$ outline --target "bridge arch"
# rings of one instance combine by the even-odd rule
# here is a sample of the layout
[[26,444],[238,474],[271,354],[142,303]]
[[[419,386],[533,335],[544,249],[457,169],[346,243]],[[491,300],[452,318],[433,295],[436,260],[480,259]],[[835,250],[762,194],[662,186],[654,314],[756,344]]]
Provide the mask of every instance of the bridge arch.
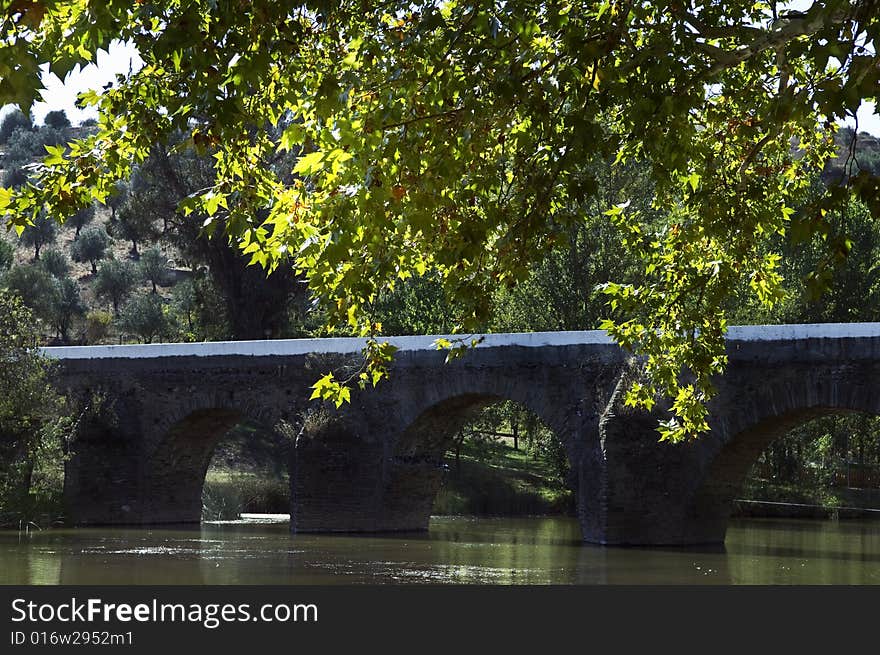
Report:
[[770,444],[800,425],[823,416],[858,413],[880,415],[880,395],[871,387],[871,380],[876,379],[876,371],[866,371],[863,366],[830,369],[823,367],[794,371],[766,384],[747,389],[745,393],[724,390],[728,395],[725,403],[733,406],[716,413],[712,428],[716,434],[707,448],[706,465],[692,497],[691,513],[697,524],[697,531],[705,537],[705,541],[723,541],[736,498],[741,491],[750,470]]
[[572,375],[572,370],[527,365],[502,369],[462,367],[432,383],[398,394],[402,401],[396,409],[395,423],[399,426],[399,433],[394,442],[393,451],[396,456],[407,457],[423,453],[434,441],[447,438],[482,408],[498,402],[512,401],[538,417],[562,442],[573,464],[579,459],[581,450],[586,447],[598,447],[598,418],[611,392],[607,381],[599,382],[593,389],[591,375]]
[[[547,427],[564,448],[571,472],[577,471],[575,442],[577,438],[563,417],[535,406],[534,397],[525,402],[498,394],[471,392],[448,397],[426,408],[405,427],[393,444],[390,473],[385,482],[385,493],[397,510],[415,516],[423,516],[421,520],[427,528],[431,512],[446,473],[444,457],[462,428],[479,416],[480,410],[510,400],[536,417],[540,423]],[[569,482],[577,480],[573,475]]]
[[587,374],[582,381],[568,370],[566,380],[554,379],[562,371],[534,368],[510,371],[471,370],[444,377],[442,384],[425,385],[420,395],[412,396],[402,406],[398,417],[400,428],[389,454],[393,472],[386,479],[386,494],[409,513],[422,516],[425,528],[442,480],[442,458],[457,432],[482,409],[499,402],[512,401],[538,418],[563,445],[569,464],[569,481],[577,491],[578,511],[586,538],[599,527],[600,488],[604,473],[598,422],[609,392],[606,383],[598,384]]
[[289,459],[293,427],[267,408],[253,405],[245,400],[240,404],[233,402],[218,403],[216,399],[193,397],[155,425],[145,444],[144,458],[147,463],[143,481],[146,515],[160,518],[162,523],[199,523],[202,515],[202,496],[206,475],[217,446],[234,427],[246,422],[259,426],[262,430],[272,435],[282,456]]

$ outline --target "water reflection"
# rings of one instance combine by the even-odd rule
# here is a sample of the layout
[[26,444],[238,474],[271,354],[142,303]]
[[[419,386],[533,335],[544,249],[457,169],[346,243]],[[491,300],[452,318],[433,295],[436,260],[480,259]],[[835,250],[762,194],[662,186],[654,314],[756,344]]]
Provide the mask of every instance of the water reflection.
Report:
[[582,544],[576,520],[561,518],[502,519],[434,517],[429,533],[389,535],[289,535],[286,524],[207,524],[198,529],[70,529],[29,533],[0,532],[0,584],[351,584],[378,583],[551,584],[880,584],[880,533],[877,522],[756,520],[734,522],[724,547],[697,549],[609,548]]

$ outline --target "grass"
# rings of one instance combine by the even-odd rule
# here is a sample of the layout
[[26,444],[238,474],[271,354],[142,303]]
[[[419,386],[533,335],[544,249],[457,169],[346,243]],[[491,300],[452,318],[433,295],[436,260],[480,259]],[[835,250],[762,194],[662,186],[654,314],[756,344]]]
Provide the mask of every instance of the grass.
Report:
[[282,455],[279,444],[270,433],[251,423],[244,423],[237,426],[222,440],[214,454],[211,466],[207,472],[202,497],[202,520],[236,520],[243,513],[290,513],[289,477],[286,471],[286,461]]
[[289,484],[286,478],[276,478],[249,472],[235,472],[212,469],[206,477],[202,499],[203,508],[202,513],[203,520],[236,520],[243,513],[272,514],[289,513]]
[[515,450],[503,441],[484,443],[467,441],[462,445],[460,466],[456,466],[454,453],[447,456],[448,471],[441,489],[434,503],[433,513],[443,515],[503,515],[507,516],[563,514],[573,513],[574,499],[572,492],[565,487],[551,464],[541,458],[535,458],[522,450]]

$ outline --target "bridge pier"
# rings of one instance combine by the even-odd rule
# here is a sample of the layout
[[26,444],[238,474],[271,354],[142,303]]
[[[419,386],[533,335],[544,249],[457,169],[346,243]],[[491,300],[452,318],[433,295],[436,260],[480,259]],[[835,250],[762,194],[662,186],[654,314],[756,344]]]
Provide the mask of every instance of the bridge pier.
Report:
[[363,424],[351,419],[322,416],[323,423],[316,425],[307,423],[297,441],[295,463],[291,468],[291,529],[296,532],[382,532],[427,530],[433,502],[442,480],[442,461],[424,460],[408,460],[392,457],[382,439],[363,432]]
[[604,520],[598,540],[585,533],[587,540],[609,545],[643,545],[664,546],[718,544],[723,542],[728,516],[722,516],[708,506],[698,506],[695,499],[706,469],[719,447],[717,435],[705,435],[694,441],[675,444],[659,442],[658,421],[664,416],[617,406],[613,417],[602,425],[607,483],[604,492]]
[[106,402],[92,399],[84,412],[79,424],[71,458],[65,463],[64,498],[68,521],[75,525],[139,524],[149,522],[143,490],[147,464],[141,455],[141,431],[135,416],[123,408],[130,400],[123,397]]

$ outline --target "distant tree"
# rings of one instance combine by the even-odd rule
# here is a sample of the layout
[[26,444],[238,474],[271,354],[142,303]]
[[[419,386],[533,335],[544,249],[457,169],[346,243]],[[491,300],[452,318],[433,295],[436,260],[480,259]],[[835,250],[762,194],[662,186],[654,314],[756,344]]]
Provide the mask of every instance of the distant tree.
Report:
[[16,110],[7,114],[0,123],[0,145],[5,145],[8,141],[13,132],[17,129],[32,130],[33,126],[32,120],[30,116],[18,110]]
[[59,280],[67,277],[70,270],[70,266],[67,257],[60,250],[52,248],[43,253],[41,260],[41,264],[44,269],[54,277]]
[[142,253],[138,266],[140,274],[145,281],[151,282],[153,294],[157,293],[157,285],[164,283],[167,278],[169,260],[158,247],[151,247]]
[[26,128],[16,127],[6,140],[3,158],[3,167],[9,169],[21,166],[35,159],[44,150],[42,140],[38,131]]
[[134,266],[128,261],[111,259],[102,263],[97,273],[97,283],[95,289],[98,296],[107,299],[111,302],[115,316],[119,316],[119,307],[132,291],[136,284],[137,278]]
[[158,295],[150,293],[136,296],[126,305],[121,322],[123,328],[126,332],[136,335],[145,343],[151,343],[153,339],[167,332],[169,324],[164,309],[164,303]]
[[178,330],[177,338],[184,341],[210,341],[228,338],[230,330],[226,312],[225,299],[205,271],[197,271],[191,278],[183,280],[175,284],[172,291],[172,301],[170,307],[174,318],[171,322]]
[[18,295],[26,306],[39,318],[48,319],[51,314],[51,307],[55,290],[53,282],[54,278],[39,265],[22,265],[11,268],[3,277],[3,286]]
[[138,246],[144,242],[154,240],[159,236],[153,225],[151,215],[140,211],[136,204],[128,202],[117,211],[117,221],[112,225],[111,229],[114,236],[132,243],[130,255],[137,260],[140,256]]
[[69,218],[67,222],[75,228],[75,238],[78,238],[83,227],[93,220],[96,211],[94,205],[91,205],[79,211]]
[[71,124],[64,110],[54,110],[47,113],[44,119],[44,125],[59,130],[64,130],[70,127]]
[[115,186],[115,190],[106,201],[106,205],[110,208],[111,212],[110,221],[114,223],[117,219],[117,211],[127,202],[129,193],[129,186],[127,182],[121,180],[116,182]]
[[14,261],[14,247],[4,239],[0,237],[0,273],[2,273],[10,268]]
[[109,237],[103,227],[97,226],[92,226],[83,230],[79,238],[72,243],[71,252],[72,259],[76,262],[88,262],[91,264],[92,274],[97,275],[97,263],[105,258],[110,241]]
[[75,280],[69,277],[54,280],[54,292],[49,306],[50,320],[61,340],[65,343],[69,341],[69,331],[72,324],[75,319],[85,314],[87,308],[81,297],[79,286]]
[[393,292],[384,293],[380,296],[375,308],[376,320],[382,324],[384,333],[391,335],[436,334],[449,334],[454,327],[455,309],[446,297],[442,286],[438,278],[427,275],[409,278],[401,282]]
[[9,168],[15,165],[22,165],[33,161],[46,155],[46,146],[54,146],[64,143],[67,137],[63,132],[47,126],[35,130],[16,128],[8,138],[3,158],[4,167]]
[[5,171],[2,182],[2,186],[6,188],[16,188],[20,187],[26,183],[28,178],[26,171],[22,166],[15,165]]
[[58,225],[57,221],[42,215],[35,220],[33,225],[27,226],[21,234],[21,240],[25,245],[34,248],[34,261],[39,261],[40,257],[40,253],[43,246],[53,243],[57,237]]
[[183,341],[192,341],[195,337],[196,317],[199,305],[192,279],[186,279],[173,285],[171,307],[175,316],[174,323],[178,326]]
[[83,128],[88,128],[97,127],[98,123],[95,118],[87,118],[80,122],[79,126]]

